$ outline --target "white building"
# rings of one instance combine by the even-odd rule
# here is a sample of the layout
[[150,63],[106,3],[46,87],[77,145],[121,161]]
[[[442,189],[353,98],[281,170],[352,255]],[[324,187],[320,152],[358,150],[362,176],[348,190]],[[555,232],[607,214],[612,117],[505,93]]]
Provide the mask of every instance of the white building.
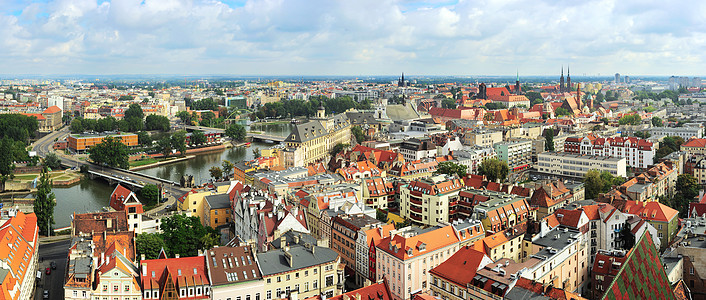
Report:
[[702,124],[698,123],[689,123],[681,127],[653,127],[649,129],[649,134],[650,132],[652,138],[661,138],[667,136],[677,136],[682,137],[685,141],[692,137],[702,138],[704,134],[704,128]]
[[569,153],[565,152],[545,152],[538,154],[538,161],[536,167],[537,171],[543,173],[568,177],[583,178],[588,171],[592,170],[596,170],[600,172],[605,171],[609,172],[614,176],[627,177],[626,169],[627,165],[625,158],[610,157],[604,156],[593,156]]
[[588,137],[584,137],[580,143],[580,154],[600,156],[608,156],[625,158],[628,166],[639,168],[647,168],[654,164],[654,158],[656,153],[656,149],[651,141],[632,137],[598,138],[592,139]]
[[416,139],[418,138],[412,138],[402,142],[399,150],[406,162],[407,161],[413,161],[420,160],[424,158],[434,158],[437,156],[437,152],[436,145],[428,138]]

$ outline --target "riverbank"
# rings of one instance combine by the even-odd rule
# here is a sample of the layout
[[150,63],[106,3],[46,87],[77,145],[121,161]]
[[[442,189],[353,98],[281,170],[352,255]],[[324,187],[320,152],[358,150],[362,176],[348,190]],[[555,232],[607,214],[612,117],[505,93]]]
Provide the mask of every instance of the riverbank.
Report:
[[[49,172],[50,178],[53,187],[69,187],[80,182],[82,175],[81,173],[74,170],[65,170],[61,171],[55,171]],[[39,178],[41,174],[37,173],[32,174],[24,174],[16,175],[13,179],[9,180],[5,183],[5,191],[19,191],[34,190],[34,180]]]
[[195,155],[188,155],[188,156],[159,161],[154,163],[138,166],[134,167],[130,167],[129,171],[130,170],[133,171],[137,171],[151,168],[164,165],[173,163],[187,160],[192,159],[196,157]]

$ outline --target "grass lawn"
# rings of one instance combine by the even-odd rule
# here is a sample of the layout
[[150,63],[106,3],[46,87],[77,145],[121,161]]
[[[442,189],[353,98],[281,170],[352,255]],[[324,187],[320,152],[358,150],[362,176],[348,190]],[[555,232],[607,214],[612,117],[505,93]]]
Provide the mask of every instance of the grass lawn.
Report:
[[163,159],[148,158],[144,159],[135,161],[128,162],[131,167],[135,167],[142,166],[159,162],[165,160]]

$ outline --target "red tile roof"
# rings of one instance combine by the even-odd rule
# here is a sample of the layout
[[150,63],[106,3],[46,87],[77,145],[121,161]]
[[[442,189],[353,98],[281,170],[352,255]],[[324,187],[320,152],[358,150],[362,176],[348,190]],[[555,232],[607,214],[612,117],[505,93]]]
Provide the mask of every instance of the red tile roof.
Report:
[[492,260],[484,253],[476,250],[469,246],[462,247],[444,262],[429,271],[429,272],[465,288],[471,281],[476,274],[477,270],[492,262]]
[[356,299],[367,300],[371,299],[380,300],[392,300],[393,298],[391,293],[386,278],[380,283],[375,283],[365,287],[345,293],[345,294],[340,295],[329,298],[327,298],[331,300]]
[[51,114],[56,113],[62,111],[60,110],[62,109],[57,106],[52,106],[41,112],[44,114]]

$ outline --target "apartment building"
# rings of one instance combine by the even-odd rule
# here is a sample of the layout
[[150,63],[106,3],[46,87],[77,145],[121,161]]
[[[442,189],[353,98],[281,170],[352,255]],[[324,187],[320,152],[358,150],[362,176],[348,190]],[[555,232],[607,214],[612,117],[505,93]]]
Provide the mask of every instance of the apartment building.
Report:
[[394,223],[389,223],[391,224],[379,225],[380,224],[360,230],[356,240],[356,262],[355,266],[356,274],[356,284],[360,286],[364,286],[377,280],[376,271],[376,247],[381,240],[390,236],[390,233],[395,230]]
[[456,177],[444,175],[438,175],[428,178],[423,178],[415,180],[400,188],[400,213],[404,218],[411,219],[413,223],[428,225],[435,225],[441,222],[447,222],[449,219],[449,204],[458,201],[458,194],[464,185],[462,181]]
[[112,137],[120,141],[124,144],[129,147],[138,146],[138,138],[136,134],[128,133],[114,133],[112,134],[108,133],[94,134],[84,133],[82,134],[71,134],[67,137],[68,147],[71,151],[78,152],[84,152],[88,150],[97,144],[101,143],[104,139],[108,137]]
[[675,239],[677,231],[679,230],[679,220],[678,211],[674,209],[656,201],[634,201],[630,200],[625,202],[622,212],[626,214],[632,214],[641,218],[657,229],[658,237],[660,240],[662,249],[670,245],[671,241]]
[[38,245],[38,234],[37,219],[34,213],[26,214],[17,210],[15,215],[4,221],[0,227],[1,237],[4,242],[0,247],[0,259],[3,263],[0,266],[0,273],[3,275],[0,281],[0,288],[4,296],[10,299],[34,299],[35,277],[37,271]]
[[499,130],[474,129],[463,132],[462,140],[463,145],[471,146],[488,147],[492,147],[496,143],[500,143],[503,139],[503,132]]
[[[164,258],[140,261],[141,268],[140,277],[143,295],[143,299],[211,299],[211,286],[206,264],[205,256],[181,257],[177,256],[173,258]],[[253,276],[248,273],[243,276]]]
[[686,152],[688,157],[695,156],[702,156],[706,155],[706,139],[699,138],[695,138],[689,139],[685,138],[687,141],[680,146],[680,150]]
[[669,196],[673,195],[678,175],[677,170],[664,163],[660,163],[639,174],[617,187],[617,191],[612,191],[607,195],[618,192],[632,200],[641,201],[658,201],[660,196]]
[[668,136],[677,136],[682,137],[685,141],[693,137],[700,138],[704,136],[704,129],[703,125],[699,124],[687,124],[682,127],[653,127],[648,130],[652,137],[657,139],[662,138]]
[[401,143],[399,148],[399,152],[403,157],[407,161],[414,161],[423,159],[428,158],[434,158],[437,156],[437,152],[436,145],[432,142],[430,138],[425,137],[423,138],[414,138],[406,140]]
[[528,168],[531,162],[532,148],[532,140],[515,140],[513,141],[501,142],[493,145],[498,159],[505,161],[508,165],[511,171],[516,171]]
[[266,300],[286,298],[290,296],[292,291],[298,291],[298,297],[305,298],[320,295],[330,298],[341,294],[343,283],[343,271],[340,267],[340,259],[338,254],[331,249],[314,245],[294,245],[290,246],[282,246],[282,248],[256,254],[262,274]]
[[606,171],[615,176],[625,177],[627,175],[626,171],[627,163],[625,158],[599,156],[576,154],[565,152],[547,152],[538,154],[538,162],[536,168],[538,172],[546,174],[557,175],[573,178],[583,178],[588,171],[592,170],[596,170],[600,172]]
[[430,288],[433,296],[445,299],[469,299],[470,295],[467,292],[467,288],[476,275],[477,271],[482,268],[495,262],[488,256],[484,252],[478,251],[469,246],[462,247],[444,262],[438,266],[430,270],[431,280]]
[[512,194],[505,193],[486,190],[476,190],[471,189],[463,191],[466,198],[476,197],[480,199],[469,200],[479,204],[473,206],[473,218],[481,221],[485,230],[493,232],[498,232],[515,226],[526,221],[530,215],[530,207],[528,202],[529,198]]
[[374,226],[382,226],[384,223],[372,217],[363,214],[353,215],[342,214],[333,218],[332,222],[331,239],[331,249],[338,253],[342,263],[346,263],[346,276],[354,276],[355,272],[357,251],[357,241],[359,233],[364,229]]
[[548,180],[537,184],[534,192],[529,202],[531,206],[537,208],[537,219],[541,219],[567,204],[573,203],[573,202],[585,199],[585,189],[582,183],[571,183],[565,184],[563,180],[558,180],[552,181]]
[[566,143],[571,143],[572,147],[565,147],[565,151],[569,153],[600,156],[610,156],[614,157],[625,158],[628,166],[639,168],[647,168],[653,164],[656,152],[656,148],[651,141],[634,137],[619,137],[607,138],[597,137],[593,135],[589,135],[584,137],[575,137],[567,138]]
[[387,278],[394,300],[410,299],[413,292],[420,292],[425,293],[429,291],[431,284],[431,279],[429,271],[439,265],[459,249],[461,240],[451,225],[441,227],[430,227],[425,229],[410,227],[400,230],[381,240],[376,247],[376,270],[377,280]]
[[211,299],[218,300],[236,299],[247,300],[263,300],[264,283],[252,247],[247,245],[246,246],[230,247],[216,247],[206,251],[206,262],[208,269],[208,274],[211,281]]
[[393,185],[393,182],[384,177],[370,177],[362,179],[360,182],[361,186],[361,201],[367,206],[376,209],[388,209],[388,203],[394,200],[395,189]]

